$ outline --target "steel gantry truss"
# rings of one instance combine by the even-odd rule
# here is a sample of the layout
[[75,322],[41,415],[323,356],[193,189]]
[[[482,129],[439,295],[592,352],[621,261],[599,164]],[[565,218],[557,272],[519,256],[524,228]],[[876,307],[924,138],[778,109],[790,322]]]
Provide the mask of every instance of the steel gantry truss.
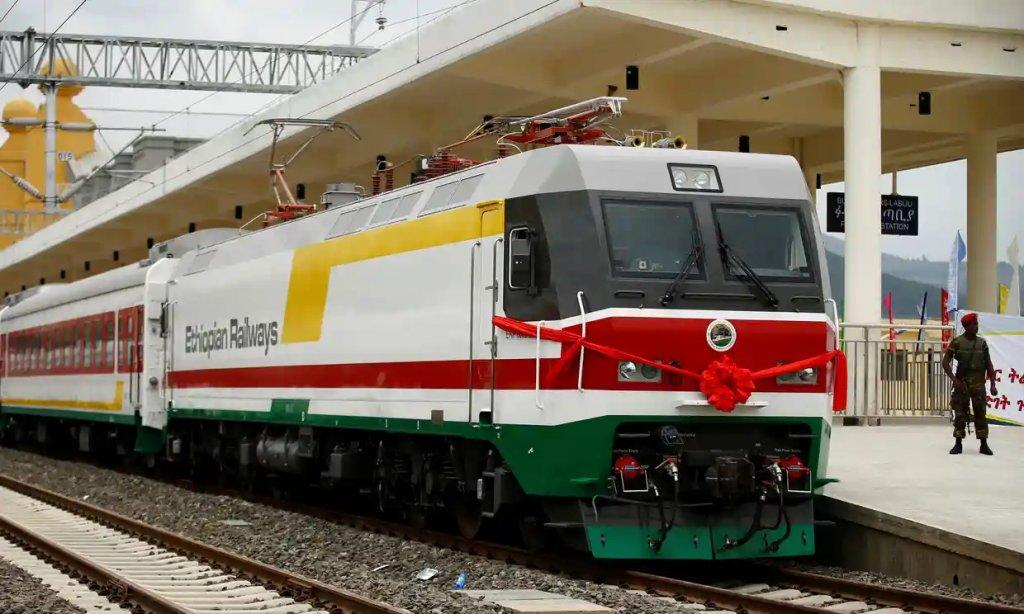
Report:
[[[286,94],[296,92],[333,75],[375,52],[376,48],[352,46],[320,46],[112,36],[37,33],[31,28],[23,32],[0,31],[0,80],[17,82],[23,86],[31,84],[69,84]],[[75,75],[49,75],[49,67],[59,60],[75,66]]]
[[[5,173],[22,189],[43,200],[46,214],[58,214],[61,198],[56,189],[56,90],[63,85],[101,86],[226,91],[252,93],[291,94],[324,80],[374,53],[377,48],[356,46],[322,46],[113,36],[39,33],[30,28],[22,32],[0,31],[0,83],[16,82],[23,87],[38,83],[46,96],[45,147],[46,152],[45,187],[42,194],[22,178]],[[11,223],[4,217],[3,228],[24,226],[20,220]],[[50,69],[62,64],[66,70]]]

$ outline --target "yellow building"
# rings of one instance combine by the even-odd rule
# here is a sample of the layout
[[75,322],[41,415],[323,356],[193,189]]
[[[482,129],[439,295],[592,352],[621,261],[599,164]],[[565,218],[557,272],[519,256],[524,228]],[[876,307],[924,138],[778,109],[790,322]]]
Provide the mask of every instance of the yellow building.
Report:
[[[6,104],[2,110],[3,128],[7,136],[0,146],[0,168],[26,180],[42,192],[45,185],[45,131],[42,124],[45,120],[47,111],[45,104],[37,106],[28,100],[16,99]],[[19,187],[7,177],[0,176],[0,250],[56,220],[61,215],[43,213],[43,203]],[[72,99],[85,88],[73,85],[64,85],[57,89],[56,104],[57,122],[62,123],[86,123],[91,121]],[[57,130],[57,152],[78,158],[96,150],[93,132],[76,132]],[[69,182],[67,163],[58,161],[56,174],[59,193]],[[54,74],[62,76],[73,74],[74,68],[62,61],[56,61],[53,66]],[[18,125],[18,120],[24,121],[36,119],[41,124],[32,126]],[[74,207],[70,201],[60,206],[69,210]]]

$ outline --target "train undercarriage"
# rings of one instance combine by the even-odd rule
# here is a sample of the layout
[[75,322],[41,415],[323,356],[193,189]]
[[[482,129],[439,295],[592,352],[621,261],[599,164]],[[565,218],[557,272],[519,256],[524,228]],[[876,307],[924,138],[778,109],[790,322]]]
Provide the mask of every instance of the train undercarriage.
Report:
[[621,423],[615,432],[606,486],[589,498],[526,495],[512,468],[490,441],[431,435],[412,436],[364,430],[206,420],[172,420],[159,454],[144,454],[135,452],[136,427],[6,414],[5,441],[39,446],[56,453],[78,452],[109,461],[129,461],[174,475],[214,481],[221,485],[264,492],[316,491],[320,501],[396,519],[417,526],[451,527],[467,538],[476,538],[485,527],[504,536],[517,535],[523,545],[537,550],[558,543],[576,550],[588,550],[598,558],[716,559],[813,553],[813,473],[806,463],[816,436],[804,424],[784,422],[736,431],[724,425],[651,422]]

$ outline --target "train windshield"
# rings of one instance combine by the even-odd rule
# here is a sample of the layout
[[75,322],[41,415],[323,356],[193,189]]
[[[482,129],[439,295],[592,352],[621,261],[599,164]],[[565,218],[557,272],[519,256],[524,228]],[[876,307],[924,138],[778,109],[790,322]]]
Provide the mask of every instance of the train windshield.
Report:
[[[602,203],[613,274],[621,277],[673,278],[683,265],[692,249],[695,221],[691,205],[672,202],[660,202],[616,199],[607,200]],[[700,263],[692,268],[691,276],[704,276]]]
[[[790,281],[810,281],[814,278],[807,257],[806,244],[798,211],[789,209],[773,209],[762,207],[719,206],[715,210],[715,218],[723,239],[742,260],[761,278]],[[729,273],[740,278],[743,274],[736,263],[729,263]]]

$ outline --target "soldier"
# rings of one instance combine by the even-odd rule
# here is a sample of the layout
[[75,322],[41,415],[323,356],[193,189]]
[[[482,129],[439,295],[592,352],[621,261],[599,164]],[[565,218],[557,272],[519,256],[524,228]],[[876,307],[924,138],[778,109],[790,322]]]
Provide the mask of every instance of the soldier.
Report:
[[[954,414],[954,432],[955,444],[949,454],[961,454],[967,419],[973,407],[973,418],[977,437],[980,441],[980,453],[987,455],[994,454],[987,444],[988,428],[986,413],[985,379],[990,380],[990,392],[992,396],[998,395],[995,380],[995,372],[986,341],[978,335],[978,319],[976,313],[969,313],[960,318],[965,332],[951,341],[943,357],[942,366],[945,373],[951,378],[954,388],[951,398],[950,404]],[[952,372],[951,363],[955,357],[957,364],[956,375]]]

